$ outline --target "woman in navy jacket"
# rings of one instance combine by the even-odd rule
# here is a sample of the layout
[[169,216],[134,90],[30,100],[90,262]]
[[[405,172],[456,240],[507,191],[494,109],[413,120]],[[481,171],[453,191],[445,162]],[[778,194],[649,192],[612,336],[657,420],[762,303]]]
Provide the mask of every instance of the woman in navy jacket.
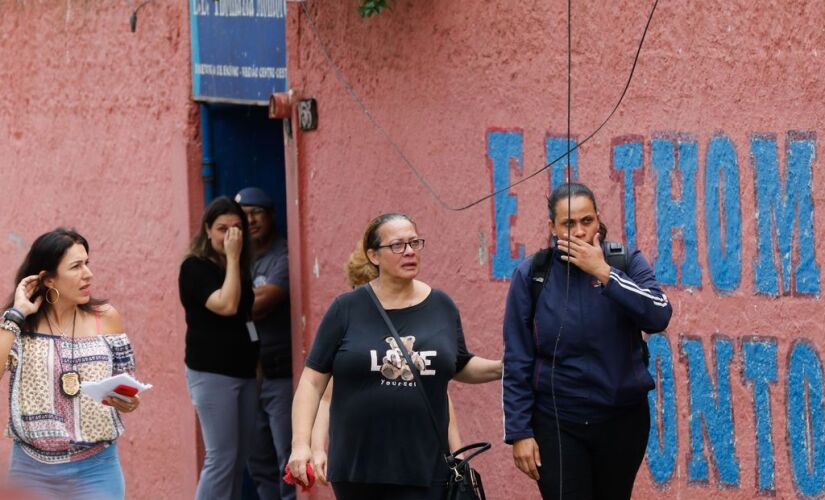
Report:
[[537,482],[543,498],[575,499],[630,498],[636,473],[644,456],[650,424],[646,393],[655,386],[646,368],[647,358],[640,332],[657,333],[665,330],[673,312],[647,261],[637,249],[628,249],[626,272],[608,265],[601,247],[607,229],[601,224],[593,192],[583,184],[571,183],[558,186],[548,200],[550,234],[556,245],[552,248],[550,272],[533,310],[530,275],[532,257],[521,263],[513,274],[507,299],[504,323],[503,405],[505,420],[505,442],[512,444],[515,466]]

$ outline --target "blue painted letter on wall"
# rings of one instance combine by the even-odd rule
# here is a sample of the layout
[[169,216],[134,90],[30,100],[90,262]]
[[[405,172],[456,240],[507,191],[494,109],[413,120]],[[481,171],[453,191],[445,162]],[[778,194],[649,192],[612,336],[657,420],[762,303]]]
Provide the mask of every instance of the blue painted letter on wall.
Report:
[[[654,262],[655,273],[661,283],[677,285],[676,267],[673,258],[672,242],[674,229],[680,229],[684,246],[684,261],[681,267],[681,284],[694,287],[701,286],[701,272],[698,261],[696,218],[696,191],[697,145],[695,141],[663,139],[654,139],[652,143],[651,163],[656,173],[656,205],[657,243],[658,253]],[[672,197],[672,173],[681,173],[681,197],[677,200]]]
[[[567,182],[567,174],[568,170],[572,172],[570,182],[574,181],[578,179],[578,148],[571,151],[569,155],[566,154],[568,150],[568,139],[564,137],[548,137],[546,140],[546,160],[548,164],[553,163],[550,172],[550,191],[560,184]],[[571,138],[569,142],[569,148],[572,149],[576,147],[576,140]]]
[[[651,335],[648,341],[648,346],[650,354],[649,372],[656,383],[656,388],[648,393],[648,400],[650,411],[650,430],[647,448],[647,462],[652,477],[655,482],[661,484],[671,479],[674,473],[678,447],[677,424],[677,412],[674,373],[670,346],[667,338],[663,335]],[[661,410],[657,405],[661,400]]]
[[[705,210],[706,218],[705,229],[707,241],[707,258],[710,276],[714,286],[722,292],[732,292],[739,286],[741,275],[741,217],[739,191],[738,161],[734,145],[728,137],[719,135],[712,138],[708,146],[705,167]],[[724,207],[724,220],[722,216],[720,207]],[[722,241],[722,226],[724,226],[724,241]]]
[[704,430],[709,441],[710,450],[718,470],[720,484],[727,486],[739,486],[739,464],[735,454],[735,437],[731,403],[730,369],[729,365],[733,355],[733,342],[718,336],[714,341],[716,380],[715,388],[706,364],[701,340],[683,337],[681,341],[682,354],[687,358],[689,385],[690,420],[689,424],[691,449],[688,470],[688,480],[693,481],[709,482],[708,462],[704,451]]
[[786,142],[786,170],[783,190],[778,165],[776,138],[771,136],[756,136],[751,141],[752,160],[755,171],[756,199],[756,216],[758,232],[758,254],[754,276],[756,292],[778,296],[778,281],[774,256],[774,230],[776,235],[776,244],[780,254],[779,259],[782,272],[782,291],[787,294],[791,291],[791,270],[794,239],[798,242],[798,262],[794,275],[794,288],[797,293],[818,295],[820,291],[820,271],[815,259],[815,242],[812,193],[812,166],[815,154],[815,139],[809,134],[789,133]]
[[634,172],[643,167],[643,145],[641,141],[633,141],[613,145],[612,154],[612,165],[615,170],[623,172],[624,192],[623,203],[624,223],[625,241],[629,247],[636,247],[636,220],[635,195]]
[[746,384],[753,386],[753,405],[755,420],[755,438],[757,446],[758,474],[758,489],[763,492],[770,492],[775,490],[774,474],[774,467],[770,396],[770,384],[777,382],[777,345],[775,340],[771,339],[752,337],[742,342],[743,377]]
[[[507,190],[494,195],[495,249],[492,255],[492,274],[494,279],[509,279],[519,261],[523,260],[525,255],[524,245],[520,244],[516,246],[515,257],[511,248],[510,231],[512,220],[518,214],[517,198]],[[511,164],[515,166],[516,171],[520,174],[522,170],[523,146],[523,133],[519,131],[496,131],[487,133],[487,155],[492,165],[493,186],[494,192],[504,189],[511,184],[510,177]]]
[[790,355],[787,379],[787,408],[788,440],[790,447],[793,476],[799,492],[806,496],[813,497],[825,492],[825,391],[823,387],[823,368],[815,349],[805,341],[796,341]]

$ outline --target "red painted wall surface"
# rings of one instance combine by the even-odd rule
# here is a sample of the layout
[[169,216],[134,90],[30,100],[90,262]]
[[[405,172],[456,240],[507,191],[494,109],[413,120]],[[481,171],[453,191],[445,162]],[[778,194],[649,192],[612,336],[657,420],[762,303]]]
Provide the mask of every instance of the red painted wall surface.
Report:
[[[130,2],[65,0],[0,2],[0,167],[4,194],[0,198],[0,252],[4,264],[0,272],[0,296],[10,293],[15,270],[34,238],[58,225],[74,226],[89,239],[96,294],[109,298],[120,311],[137,354],[138,376],[155,387],[143,397],[141,410],[124,418],[127,432],[119,442],[129,498],[192,498],[197,477],[194,414],[186,389],[183,371],[184,320],[177,296],[177,266],[189,240],[192,214],[200,217],[203,195],[197,179],[199,152],[196,109],[190,99],[188,13],[185,1],[153,1],[141,9],[136,34],[129,31]],[[11,439],[0,440],[0,469],[6,470]],[[1,405],[0,420],[6,421],[7,406]]]
[[[750,498],[762,493],[787,498],[818,491],[821,458],[811,458],[812,482],[803,485],[792,465],[796,452],[789,428],[792,352],[801,340],[814,354],[810,374],[821,370],[825,341],[820,296],[821,274],[812,293],[800,293],[800,280],[786,293],[764,293],[765,281],[756,275],[759,197],[771,184],[758,178],[760,156],[754,152],[756,139],[774,136],[783,190],[794,140],[802,136],[815,150],[807,169],[813,207],[821,209],[825,196],[818,142],[825,124],[825,78],[820,68],[825,49],[822,2],[693,2],[663,2],[656,12],[629,91],[615,117],[578,152],[579,178],[592,186],[600,202],[601,213],[615,239],[623,236],[626,219],[622,173],[613,172],[614,145],[631,140],[641,143],[644,165],[635,175],[636,241],[651,262],[665,250],[657,235],[657,213],[677,221],[695,219],[700,281],[693,284],[683,269],[666,289],[675,310],[665,341],[671,351],[677,419],[675,461],[668,476],[656,480],[648,463],[641,467],[634,496]],[[289,182],[291,255],[302,254],[291,277],[300,287],[297,351],[307,351],[326,306],[346,287],[342,267],[369,218],[385,211],[403,211],[414,215],[427,242],[421,279],[450,293],[460,308],[470,349],[493,359],[502,355],[501,324],[508,280],[496,277],[493,255],[516,256],[519,243],[531,254],[545,242],[547,173],[510,190],[518,205],[509,220],[509,248],[496,247],[496,203],[491,199],[465,211],[450,211],[439,205],[345,90],[323,55],[322,44],[373,115],[449,206],[461,206],[491,192],[495,167],[488,139],[495,131],[522,134],[523,172],[514,161],[508,177],[511,183],[545,165],[545,140],[566,135],[566,3],[398,1],[376,18],[360,19],[353,2],[309,2],[308,7],[320,35],[318,39],[299,4],[289,4],[289,72],[292,88],[318,101],[319,128],[296,135]],[[580,141],[597,127],[613,108],[625,84],[652,1],[573,2],[572,135]],[[711,141],[721,136],[733,144],[739,183],[733,191],[740,203],[741,269],[737,286],[722,291],[711,279],[707,224],[705,182]],[[510,448],[502,443],[499,384],[475,387],[458,384],[451,387],[465,441],[491,440],[495,448],[478,461],[490,498],[537,498],[535,486],[513,468]],[[658,140],[697,145],[696,204],[681,218],[655,200],[660,179],[653,167],[653,142]],[[692,426],[703,422],[689,396],[700,390],[688,372],[689,363],[702,361],[688,352],[691,340],[698,340],[717,399],[730,398],[732,426],[707,430],[700,450],[709,470],[704,481],[690,466]],[[753,335],[775,344],[777,372],[766,402],[757,403],[742,352]],[[772,444],[770,478],[758,474],[755,414],[768,411]],[[720,366],[730,379],[727,389],[720,388],[716,359],[727,341],[734,357]],[[673,261],[678,269],[686,257],[683,228],[673,233]],[[825,237],[822,214],[803,238],[810,244]],[[733,461],[714,458],[732,427]],[[667,193],[676,200],[684,194],[684,175],[677,172]],[[804,411],[822,412],[822,392],[813,390]],[[796,270],[804,243],[795,242],[790,257]],[[816,417],[808,435],[823,435],[822,417]],[[814,248],[817,267],[825,260],[825,250]]]

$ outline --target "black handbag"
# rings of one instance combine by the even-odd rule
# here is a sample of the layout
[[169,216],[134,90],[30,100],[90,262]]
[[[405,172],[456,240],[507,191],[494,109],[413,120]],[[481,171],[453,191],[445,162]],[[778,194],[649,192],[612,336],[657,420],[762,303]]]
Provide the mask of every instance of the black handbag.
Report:
[[[462,447],[446,457],[450,471],[447,482],[445,500],[486,500],[480,474],[470,466],[469,461],[479,454],[490,449],[492,444],[486,442],[478,442]],[[462,459],[456,458],[456,455],[469,451],[470,450],[475,450]]]
[[[469,465],[471,459],[491,448],[491,444],[487,442],[473,443],[451,453],[449,449],[448,441],[441,431],[423,386],[419,373],[394,326],[373,290],[368,283],[365,288],[389,329],[415,379],[416,385],[428,411],[433,425],[442,447],[441,456],[445,461],[449,470],[444,496],[444,500],[486,500],[480,474]],[[474,450],[463,458],[458,458],[457,455]]]

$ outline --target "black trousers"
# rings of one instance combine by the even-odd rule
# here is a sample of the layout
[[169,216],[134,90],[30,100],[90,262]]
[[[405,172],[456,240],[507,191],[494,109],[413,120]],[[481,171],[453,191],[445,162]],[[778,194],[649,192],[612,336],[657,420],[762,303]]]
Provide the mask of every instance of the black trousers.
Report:
[[440,500],[444,497],[445,488],[443,484],[439,484],[428,487],[405,486],[401,485],[361,483],[341,482],[332,482],[331,486],[337,500]]
[[[580,424],[561,421],[557,432],[557,420],[552,416],[536,414],[533,419],[534,435],[539,447],[541,462],[538,485],[543,499],[585,500],[630,499],[636,475],[645,453],[650,425],[648,404],[645,399],[641,404],[630,408],[610,420],[593,424]],[[559,446],[558,433],[561,437],[561,468],[559,464]]]

